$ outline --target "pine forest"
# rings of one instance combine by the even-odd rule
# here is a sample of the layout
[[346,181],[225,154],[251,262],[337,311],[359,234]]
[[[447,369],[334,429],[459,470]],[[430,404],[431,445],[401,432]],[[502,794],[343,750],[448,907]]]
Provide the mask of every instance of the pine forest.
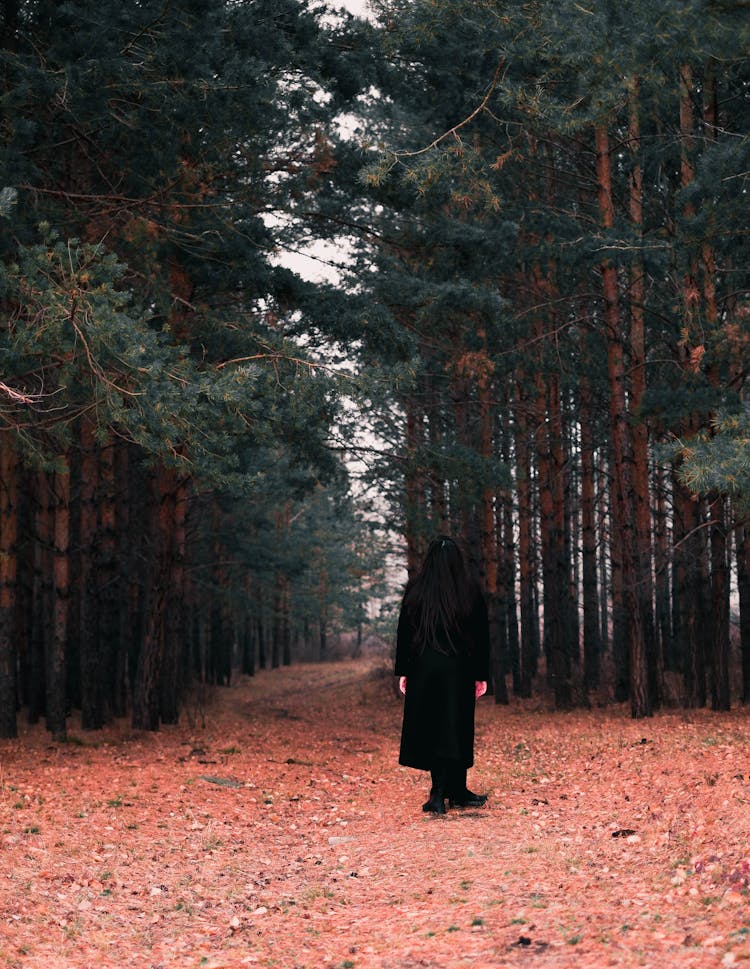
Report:
[[620,703],[636,719],[669,707],[726,709],[750,701],[750,60],[747,0],[572,2],[565,0],[371,0],[367,18],[310,0],[68,0],[6,0],[2,14],[0,160],[0,737],[14,738],[23,719],[63,740],[72,710],[89,731],[122,717],[146,732],[175,722],[201,691],[262,669],[331,658],[343,637],[355,655],[371,634],[392,645],[399,594],[435,534],[462,539],[490,606],[493,701],[545,696],[557,710]]

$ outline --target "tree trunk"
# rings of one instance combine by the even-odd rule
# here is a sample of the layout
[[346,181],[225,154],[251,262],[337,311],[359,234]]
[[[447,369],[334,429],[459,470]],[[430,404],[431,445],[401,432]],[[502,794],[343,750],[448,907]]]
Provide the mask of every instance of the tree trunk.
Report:
[[11,432],[6,430],[0,436],[0,738],[13,738],[17,736],[17,682],[16,607],[18,496],[19,465],[16,441]]
[[599,686],[599,663],[601,646],[600,635],[597,571],[597,556],[595,477],[591,395],[588,379],[582,375],[580,386],[579,404],[580,408],[581,519],[583,624],[583,645],[584,665],[583,684],[586,697]]
[[711,640],[712,690],[712,710],[727,711],[731,706],[729,661],[730,655],[729,625],[730,615],[729,588],[729,567],[727,543],[727,514],[726,499],[719,495],[712,504],[710,534],[711,562],[712,623],[713,627]]
[[[711,585],[712,599],[710,611],[712,618],[711,652],[712,676],[712,709],[717,710],[730,710],[729,574],[728,537],[728,508],[725,496],[719,496],[713,501],[710,511]],[[714,249],[708,240],[716,233],[715,221],[709,213],[708,237],[701,247],[702,265],[702,285],[705,325],[709,339],[716,337],[719,326],[719,316],[716,295],[716,263]],[[709,60],[704,79],[704,104],[705,136],[708,141],[715,140],[717,120],[717,88],[713,65]],[[708,371],[708,378],[713,388],[719,388],[720,377],[714,363]]]
[[33,492],[35,500],[34,507],[33,541],[32,616],[28,670],[28,722],[35,725],[44,714],[45,708],[45,659],[52,636],[52,571],[50,554],[53,540],[52,502],[50,480],[46,472],[38,471],[35,476]]
[[221,602],[223,639],[222,645],[223,681],[227,686],[231,685],[234,668],[234,663],[236,636],[235,614],[226,595]]
[[[116,507],[117,555],[121,576],[121,594],[118,613],[117,647],[112,682],[112,714],[117,717],[126,716],[131,707],[133,685],[135,677],[135,662],[140,644],[143,638],[145,594],[140,563],[145,556],[146,535],[150,518],[149,502],[140,500],[145,489],[142,466],[132,445],[119,441],[115,446],[115,480],[119,483],[123,493],[123,500],[118,501]],[[103,467],[102,478],[107,477]]]
[[413,395],[408,395],[406,402],[406,445],[405,468],[405,534],[407,558],[407,571],[410,578],[416,575],[421,563],[421,541],[420,532],[422,501],[423,497],[420,479],[419,467],[421,444],[421,425],[416,404]]
[[[118,496],[116,466],[118,446],[111,440],[98,449],[97,471],[99,479],[98,499],[99,519],[98,545],[95,556],[96,570],[96,600],[98,616],[98,647],[103,688],[104,719],[123,714],[122,701],[117,699],[118,692],[126,696],[126,685],[117,681],[123,676],[126,664],[123,660],[121,639],[122,629],[120,614],[125,586],[122,580],[127,569],[125,563],[127,556],[123,555],[122,567],[118,561],[118,504],[122,504],[127,515],[127,487],[122,487],[122,494]],[[124,473],[123,483],[127,481],[127,464],[122,467]],[[125,447],[121,445],[119,449],[126,453]]]
[[[509,669],[513,670],[514,682],[519,666],[519,642],[516,597],[515,541],[512,493],[509,489],[496,494],[496,534],[500,544],[499,553],[499,569],[498,580],[501,612],[500,617],[503,632],[502,637],[505,644],[505,674]],[[502,457],[506,467],[511,467],[510,429],[507,420],[502,420],[498,431],[502,440]],[[506,400],[506,414],[510,408]]]
[[[34,556],[35,551],[34,532],[34,518],[36,501],[35,490],[35,473],[19,467],[18,478],[18,489],[17,536],[23,536],[24,541],[17,541],[15,613],[14,623],[17,658],[16,668],[17,698],[17,709],[29,704],[30,682],[31,644],[34,623],[33,604]],[[2,435],[0,431],[0,450],[2,447]],[[0,470],[0,488],[2,480]]]
[[[704,545],[699,529],[703,522],[700,507],[688,490],[674,477],[674,501],[676,524],[673,530],[676,548],[675,555],[673,605],[673,622],[677,644],[682,647],[685,688],[685,701],[688,706],[704,706],[706,702],[705,631],[703,574],[708,571],[705,561]],[[687,375],[693,369],[693,342],[704,338],[698,317],[700,295],[697,283],[697,259],[692,255],[682,281],[683,322],[677,348],[677,359]],[[693,79],[691,66],[684,64],[680,67],[679,86],[680,163],[680,184],[684,190],[694,181]],[[694,415],[686,414],[678,431],[686,439],[692,437],[700,424]],[[687,203],[683,213],[688,219],[695,214],[692,204]]]
[[93,419],[84,414],[80,428],[81,475],[79,549],[79,616],[81,699],[81,725],[84,730],[99,729],[103,726],[103,668],[99,636],[99,623],[100,611],[96,597],[97,573],[94,563],[98,541],[97,485],[98,473],[98,457]]
[[[614,668],[613,672],[614,678],[613,690],[615,702],[625,702],[630,696],[630,664],[628,646],[628,615],[624,592],[623,559],[620,518],[615,507],[614,458],[612,439],[608,443],[607,522],[602,534],[606,536],[607,545],[603,551],[605,555],[608,547],[610,565],[609,588],[611,595],[611,650]],[[603,607],[604,621],[607,622],[606,595],[606,584],[602,582]]]
[[[455,332],[451,337],[450,343],[454,350],[454,357],[451,367],[451,390],[455,430],[455,441],[468,452],[478,451],[478,442],[472,428],[472,400],[470,378],[474,374],[463,365],[462,334]],[[453,527],[461,538],[468,552],[470,569],[477,576],[480,566],[480,533],[481,523],[477,521],[477,494],[470,481],[453,479],[452,483],[450,504]]]
[[258,655],[258,665],[260,669],[265,669],[267,665],[266,634],[265,603],[265,596],[262,584],[259,583],[257,599],[257,633]]
[[324,662],[328,657],[327,624],[325,616],[321,615],[319,621],[319,661]]
[[443,533],[449,530],[449,518],[442,458],[443,447],[442,416],[439,398],[435,391],[434,378],[425,378],[425,386],[427,421],[427,431],[429,438],[430,451],[432,455],[432,471],[430,479],[431,496],[430,511],[430,518],[434,529],[438,532]]
[[[285,620],[285,577],[280,568],[277,568],[274,581],[273,618],[271,652],[271,668],[276,670],[281,664]],[[276,531],[277,557],[280,557],[284,517],[280,510],[276,515]]]
[[328,659],[328,640],[327,636],[328,628],[328,579],[326,570],[323,565],[320,570],[318,610],[319,608],[319,658],[322,662]]
[[282,629],[282,665],[287,666],[291,665],[292,659],[292,637],[291,618],[290,583],[288,577],[285,576],[283,593],[284,597],[283,622]]
[[150,533],[154,544],[151,555],[151,573],[149,577],[145,632],[139,653],[133,692],[132,726],[136,729],[155,731],[159,729],[160,699],[160,683],[164,650],[165,621],[170,585],[170,564],[174,549],[174,498],[176,487],[176,476],[173,470],[162,467],[157,472],[153,486],[154,497],[152,501]]
[[[645,644],[638,581],[634,496],[632,473],[632,443],[628,419],[625,364],[616,267],[608,260],[600,266],[605,312],[610,403],[609,412],[613,460],[612,541],[619,547],[622,564],[623,600],[629,672],[631,715],[637,718],[652,715],[652,706],[647,653]],[[600,213],[604,230],[611,230],[614,225],[614,216],[609,139],[606,124],[599,124],[596,129],[597,172]]]
[[54,473],[53,550],[53,631],[46,657],[46,725],[55,740],[64,740],[66,736],[66,647],[68,631],[68,621],[70,565],[70,484],[69,458],[66,454],[57,459],[62,468]]
[[[547,679],[554,691],[556,709],[568,709],[572,703],[570,656],[566,632],[568,589],[565,581],[564,506],[560,499],[560,481],[563,471],[560,458],[559,425],[560,394],[558,380],[554,374],[543,375],[540,368],[536,378],[536,455],[539,481],[540,527],[542,566],[544,650],[547,661]],[[541,326],[537,326],[535,334],[541,342]]]
[[598,544],[598,554],[599,598],[601,655],[607,653],[610,649],[612,638],[610,634],[610,617],[614,615],[609,605],[611,599],[614,608],[615,593],[613,587],[613,567],[610,543],[609,496],[608,475],[603,456],[600,451],[599,469],[596,479],[596,509]]
[[675,545],[673,559],[673,623],[675,640],[684,677],[685,691],[685,704],[689,707],[703,707],[706,703],[705,643],[702,634],[702,602],[703,596],[702,561],[703,555],[699,531],[701,524],[700,510],[697,502],[675,475],[673,485],[675,514],[673,529]]
[[[230,630],[227,623],[227,611],[225,605],[225,591],[228,585],[227,578],[227,555],[220,537],[222,519],[221,510],[218,498],[214,497],[211,512],[212,531],[215,539],[212,544],[213,564],[213,588],[209,608],[210,635],[209,678],[211,682],[220,685],[229,684],[231,680],[231,647]],[[275,653],[275,665],[278,665],[278,658]]]
[[[646,390],[645,293],[644,270],[641,258],[638,253],[632,260],[630,272],[630,346],[631,410],[634,417],[632,426],[633,492],[635,511],[635,540],[637,595],[642,623],[651,707],[659,706],[659,682],[653,606],[653,571],[648,428],[642,414]],[[640,161],[641,142],[639,108],[639,82],[637,78],[631,81],[629,93],[629,140],[632,167],[630,180],[629,211],[632,224],[640,240],[643,228],[643,179]]]
[[657,466],[655,485],[655,597],[657,649],[658,663],[661,673],[665,671],[676,671],[679,667],[672,628],[671,614],[670,575],[670,561],[668,536],[667,489],[667,473],[661,468]]
[[282,648],[284,633],[285,618],[284,613],[285,608],[284,579],[280,572],[277,572],[274,591],[274,613],[272,631],[271,656],[271,669],[280,668],[282,661]]
[[[495,507],[496,490],[492,481],[485,480],[482,487],[481,504],[480,564],[484,575],[484,582],[489,617],[492,690],[496,703],[509,703],[505,677],[506,665],[505,625],[501,620],[501,607],[498,578],[498,562],[499,538],[495,531],[496,517]],[[480,453],[487,467],[494,454],[493,428],[494,424],[494,413],[491,401],[491,387],[492,365],[486,357],[486,367],[478,376],[480,431]],[[486,335],[482,329],[477,334],[483,342],[486,355]]]
[[740,650],[742,677],[742,689],[741,696],[743,704],[750,704],[750,528],[747,523],[737,527],[735,535],[736,539],[737,581],[739,602]]
[[250,676],[255,676],[255,633],[256,627],[250,605],[253,599],[253,586],[252,573],[248,571],[245,578],[244,628],[242,658],[242,674]]
[[184,593],[186,541],[186,524],[188,501],[187,485],[184,478],[175,481],[174,498],[169,509],[173,517],[173,552],[169,564],[169,583],[166,614],[164,622],[164,655],[161,676],[160,701],[160,719],[163,724],[177,724],[183,687],[181,656],[186,636],[185,614],[187,605]]
[[580,452],[580,442],[574,427],[573,402],[570,395],[561,391],[561,399],[564,405],[561,409],[560,436],[560,458],[561,466],[559,498],[564,530],[564,556],[561,562],[561,581],[564,585],[567,597],[566,608],[566,651],[573,666],[575,675],[580,679],[581,669],[581,634],[579,609],[581,580],[578,550],[579,538],[581,531],[577,476],[578,456]]
[[513,671],[513,686],[515,694],[522,697],[531,697],[533,677],[536,673],[537,618],[534,589],[535,573],[533,557],[532,526],[533,517],[531,484],[532,476],[529,431],[529,403],[525,394],[523,373],[517,379],[515,414],[516,489],[518,497],[518,555],[520,610],[520,647],[518,653],[518,666]]
[[[282,665],[287,666],[291,665],[291,615],[290,586],[289,576],[284,572],[282,576],[281,648],[281,657]],[[285,536],[289,535],[291,515],[291,501],[286,501],[284,505],[282,522],[283,532]]]

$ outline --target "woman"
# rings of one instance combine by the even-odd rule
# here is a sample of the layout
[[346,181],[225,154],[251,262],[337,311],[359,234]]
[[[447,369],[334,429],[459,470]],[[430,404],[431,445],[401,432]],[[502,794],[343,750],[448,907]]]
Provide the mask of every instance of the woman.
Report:
[[399,760],[400,765],[431,771],[432,784],[429,799],[423,806],[424,811],[444,815],[446,796],[451,806],[476,807],[484,804],[487,795],[475,795],[466,786],[466,770],[473,765],[474,719],[475,700],[487,691],[489,643],[487,609],[478,584],[472,580],[460,549],[451,538],[441,535],[431,542],[420,572],[407,583],[399,616],[395,670],[405,701]]

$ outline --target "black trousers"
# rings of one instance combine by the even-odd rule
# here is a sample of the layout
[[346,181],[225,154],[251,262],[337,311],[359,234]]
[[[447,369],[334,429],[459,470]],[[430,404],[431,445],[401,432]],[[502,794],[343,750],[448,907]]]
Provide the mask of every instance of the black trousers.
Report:
[[467,769],[461,765],[458,760],[441,760],[431,769],[432,789],[431,793],[436,796],[445,796],[459,799],[465,796],[467,788]]

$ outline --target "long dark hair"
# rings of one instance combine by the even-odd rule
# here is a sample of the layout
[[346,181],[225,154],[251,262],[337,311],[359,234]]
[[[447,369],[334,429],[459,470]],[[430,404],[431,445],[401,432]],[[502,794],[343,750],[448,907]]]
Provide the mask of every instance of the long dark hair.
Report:
[[464,556],[458,544],[447,535],[438,535],[429,545],[420,571],[406,586],[403,603],[414,631],[414,646],[420,653],[428,644],[439,651],[458,652],[462,646],[461,628],[465,619],[472,613],[479,590],[469,573]]

